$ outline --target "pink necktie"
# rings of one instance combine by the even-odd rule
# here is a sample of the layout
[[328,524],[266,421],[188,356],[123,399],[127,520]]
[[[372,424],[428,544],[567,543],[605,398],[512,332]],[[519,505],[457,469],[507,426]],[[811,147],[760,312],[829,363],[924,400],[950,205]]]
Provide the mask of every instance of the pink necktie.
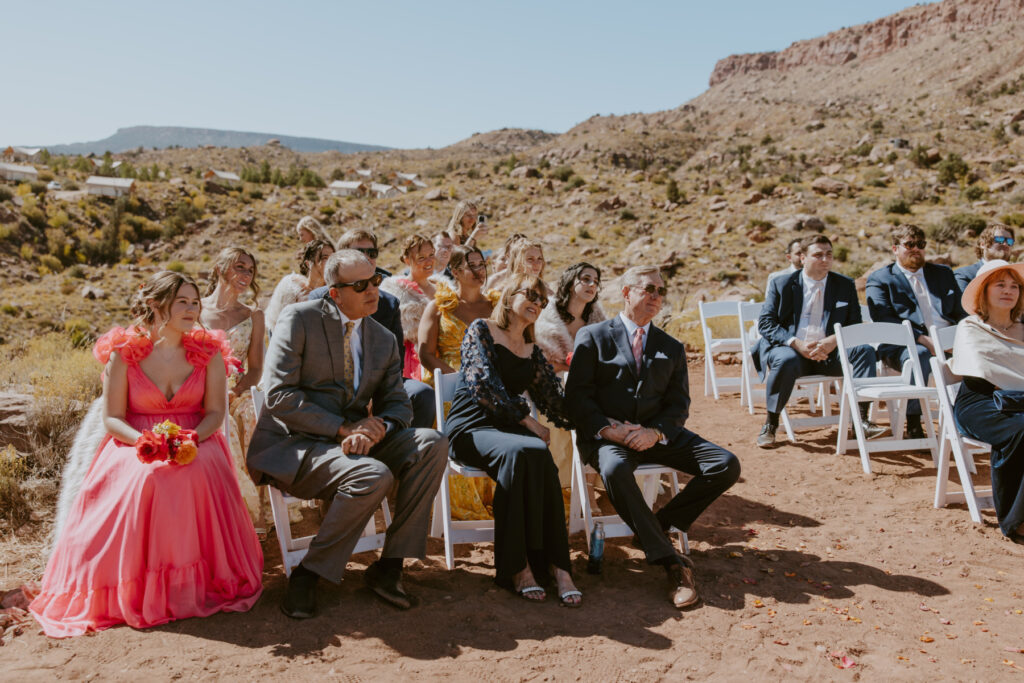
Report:
[[643,352],[643,341],[644,329],[639,327],[635,331],[632,342],[632,350],[636,365],[637,374],[639,375],[640,371]]

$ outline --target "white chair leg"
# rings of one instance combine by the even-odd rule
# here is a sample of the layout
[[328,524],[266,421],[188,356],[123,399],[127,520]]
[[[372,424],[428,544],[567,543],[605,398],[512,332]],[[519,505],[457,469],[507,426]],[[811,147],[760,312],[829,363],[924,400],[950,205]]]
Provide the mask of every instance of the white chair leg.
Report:
[[[713,389],[713,384],[711,372],[712,359],[709,352],[705,351],[704,357],[705,365],[704,380],[705,378],[705,396],[712,395]],[[715,394],[715,398],[717,399],[717,394]]]
[[934,508],[944,508],[947,503],[947,493],[949,470],[949,459],[950,449],[949,440],[944,432],[940,441],[939,454],[939,460],[937,465],[935,495],[934,496]]
[[441,481],[442,508],[443,536],[445,551],[445,561],[447,569],[450,571],[454,569],[454,558],[452,532],[451,499],[449,485],[449,476],[450,470],[446,467],[444,476]]
[[836,455],[845,454],[848,448],[849,442],[847,435],[850,421],[849,412],[849,404],[851,400],[845,391],[840,398],[840,410],[836,450]]
[[784,407],[780,415],[782,423],[788,439],[792,443],[796,442],[795,436],[791,421],[789,417],[788,412]]

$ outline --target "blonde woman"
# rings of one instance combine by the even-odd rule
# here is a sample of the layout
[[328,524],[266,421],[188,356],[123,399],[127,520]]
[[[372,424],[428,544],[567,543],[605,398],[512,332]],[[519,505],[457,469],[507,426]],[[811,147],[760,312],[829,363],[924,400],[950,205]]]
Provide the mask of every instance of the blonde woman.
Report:
[[460,201],[455,208],[446,230],[447,233],[456,245],[475,246],[477,237],[486,234],[488,229],[483,223],[476,205],[468,201]]

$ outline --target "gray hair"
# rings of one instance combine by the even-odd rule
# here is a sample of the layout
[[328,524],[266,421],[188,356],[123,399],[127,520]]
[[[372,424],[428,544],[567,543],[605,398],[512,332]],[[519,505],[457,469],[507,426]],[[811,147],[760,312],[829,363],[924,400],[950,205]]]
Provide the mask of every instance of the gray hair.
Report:
[[623,288],[635,286],[640,283],[640,278],[645,275],[656,274],[661,276],[661,271],[657,266],[649,265],[642,265],[630,268],[621,276],[620,283]]
[[325,265],[324,269],[326,284],[330,286],[335,283],[340,281],[341,270],[362,265],[372,265],[367,257],[360,251],[353,249],[340,249],[330,256]]

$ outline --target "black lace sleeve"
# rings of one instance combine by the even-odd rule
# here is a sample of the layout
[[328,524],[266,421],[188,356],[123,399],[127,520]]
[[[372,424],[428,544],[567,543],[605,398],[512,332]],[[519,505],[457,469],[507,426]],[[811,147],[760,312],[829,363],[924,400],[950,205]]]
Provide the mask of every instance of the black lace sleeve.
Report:
[[479,319],[471,323],[464,336],[461,348],[461,373],[463,382],[473,399],[485,410],[500,421],[513,424],[517,423],[530,414],[529,404],[522,396],[510,396],[497,370],[497,353],[492,336],[485,320]]
[[552,367],[545,357],[539,346],[535,344],[533,354],[535,369],[534,376],[528,388],[528,392],[532,401],[539,411],[545,415],[556,425],[564,429],[570,430],[575,427],[569,420],[565,407],[563,388]]

